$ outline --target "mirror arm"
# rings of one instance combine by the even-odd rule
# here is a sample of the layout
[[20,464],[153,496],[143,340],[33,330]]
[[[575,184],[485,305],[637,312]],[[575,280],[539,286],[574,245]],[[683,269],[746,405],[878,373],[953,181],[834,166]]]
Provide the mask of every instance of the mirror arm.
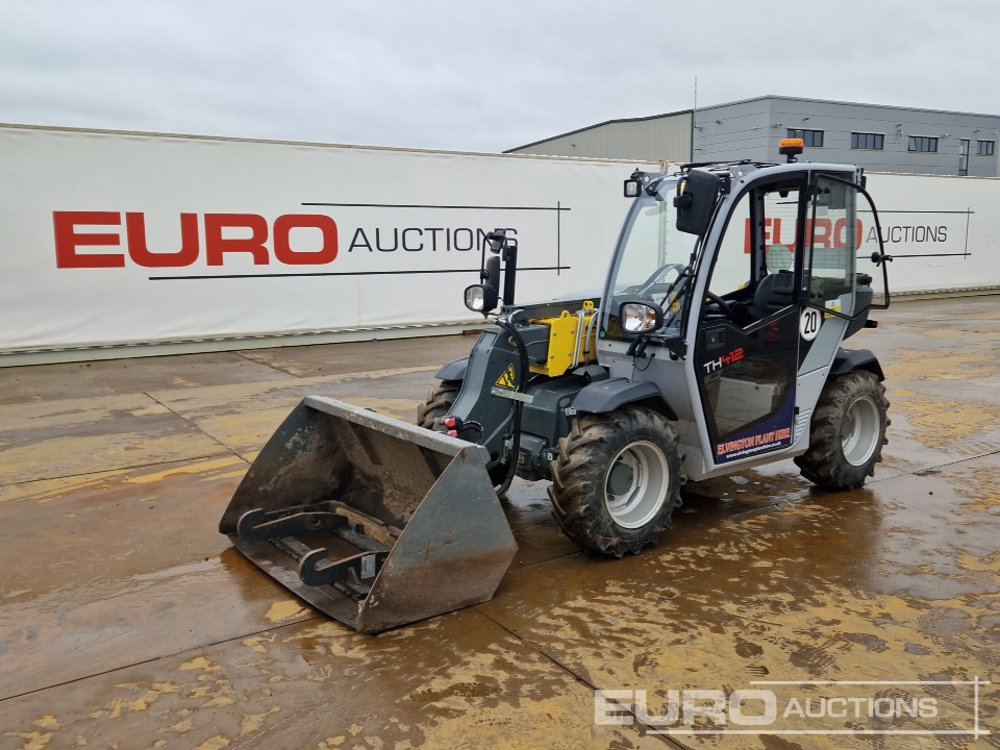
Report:
[[635,357],[641,359],[646,357],[645,352],[651,337],[651,333],[647,333],[643,334],[638,334],[636,337],[631,343],[626,353],[627,356]]
[[[625,355],[640,358],[645,358],[645,352],[655,333],[651,332],[650,333],[638,334],[631,343]],[[672,359],[686,359],[687,347],[685,340],[679,338],[672,337],[661,339],[660,342],[670,353]]]

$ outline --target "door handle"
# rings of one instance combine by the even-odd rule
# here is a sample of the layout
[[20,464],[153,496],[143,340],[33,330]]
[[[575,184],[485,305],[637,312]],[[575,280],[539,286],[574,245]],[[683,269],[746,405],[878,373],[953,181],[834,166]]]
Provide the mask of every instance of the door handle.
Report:
[[712,350],[720,348],[725,345],[725,328],[715,328],[705,332],[705,346],[706,350]]

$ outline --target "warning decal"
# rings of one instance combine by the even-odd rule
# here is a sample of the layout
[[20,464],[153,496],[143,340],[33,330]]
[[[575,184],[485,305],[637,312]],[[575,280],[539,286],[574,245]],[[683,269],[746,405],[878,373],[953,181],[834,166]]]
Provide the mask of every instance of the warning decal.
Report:
[[499,387],[505,389],[516,390],[516,375],[513,363],[510,363],[504,373],[498,378],[495,384]]

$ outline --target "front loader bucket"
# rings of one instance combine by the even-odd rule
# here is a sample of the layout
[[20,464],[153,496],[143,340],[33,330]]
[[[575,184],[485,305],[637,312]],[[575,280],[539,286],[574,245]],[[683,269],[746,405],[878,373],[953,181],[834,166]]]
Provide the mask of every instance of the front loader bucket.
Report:
[[220,529],[242,553],[287,588],[323,612],[361,632],[374,633],[491,599],[517,548],[484,463],[488,457],[483,447],[327,398],[310,396],[299,404],[270,439],[244,478],[220,521]]

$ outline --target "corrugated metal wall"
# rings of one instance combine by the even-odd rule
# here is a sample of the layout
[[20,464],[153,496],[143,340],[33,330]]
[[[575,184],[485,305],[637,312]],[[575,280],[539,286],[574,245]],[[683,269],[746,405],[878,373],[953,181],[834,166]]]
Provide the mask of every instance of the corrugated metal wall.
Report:
[[[1000,127],[1000,116],[969,113],[775,97],[771,101],[771,125],[767,159],[778,160],[778,140],[787,136],[787,128],[805,128],[824,131],[824,147],[807,149],[806,158],[815,161],[853,163],[875,172],[958,175],[962,140],[967,140],[969,151],[966,173],[970,176],[994,177],[998,175],[997,154],[979,155],[977,147],[979,139],[995,143]],[[851,132],[879,134],[883,137],[883,148],[879,150],[851,149]],[[908,151],[910,135],[936,138],[937,151],[932,153]]]
[[515,153],[657,161],[688,162],[691,156],[691,112],[687,111],[655,117],[632,120],[622,120],[605,123],[509,151]]
[[[643,118],[610,121],[508,151],[514,153],[676,162],[726,161],[748,158],[761,161],[781,161],[777,145],[790,128],[821,130],[824,134],[823,147],[808,147],[805,158],[812,161],[854,163],[871,171],[951,175],[960,174],[961,150],[968,149],[967,175],[1000,177],[1000,149],[995,148],[1000,137],[1000,116],[774,96],[767,96],[705,107],[694,112],[693,128],[691,110]],[[882,150],[851,149],[851,133],[881,134]],[[909,135],[932,137],[938,141],[936,153],[908,152]],[[994,153],[980,153],[979,140],[988,142]]]
[[741,102],[699,109],[695,115],[694,138],[694,161],[736,161],[748,158],[760,161],[768,161],[768,147],[771,134],[770,99],[756,99]]
[[[695,114],[694,160],[731,160],[743,158],[774,162],[784,161],[778,152],[779,142],[788,135],[789,128],[823,131],[823,146],[807,146],[804,158],[811,161],[856,164],[874,172],[958,175],[963,140],[968,148],[967,172],[969,176],[997,177],[998,171],[997,154],[978,154],[979,140],[996,141],[1000,124],[999,116],[782,97],[763,97],[744,101],[706,107]],[[881,135],[881,150],[852,148],[851,134],[856,132]],[[910,134],[937,139],[937,152],[929,153],[907,151]]]

